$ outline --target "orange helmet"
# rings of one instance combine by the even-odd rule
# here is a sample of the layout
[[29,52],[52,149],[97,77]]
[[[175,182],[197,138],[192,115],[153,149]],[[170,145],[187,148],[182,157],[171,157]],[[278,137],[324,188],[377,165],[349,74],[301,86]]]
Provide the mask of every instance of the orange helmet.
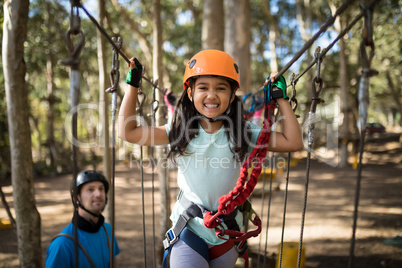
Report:
[[238,66],[234,60],[230,55],[225,52],[219,50],[210,49],[199,52],[193,56],[187,64],[186,67],[183,79],[183,86],[185,90],[189,85],[188,81],[190,77],[195,77],[205,75],[210,75],[219,76],[227,78],[234,80],[237,84],[236,89],[240,87],[240,77],[239,70]]

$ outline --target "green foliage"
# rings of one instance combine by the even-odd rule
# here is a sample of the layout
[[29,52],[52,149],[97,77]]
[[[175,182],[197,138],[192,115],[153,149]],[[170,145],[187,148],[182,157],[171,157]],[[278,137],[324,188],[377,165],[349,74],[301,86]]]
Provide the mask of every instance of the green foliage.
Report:
[[[371,99],[369,118],[373,121],[379,121],[385,123],[387,118],[385,117],[389,113],[401,117],[401,111],[402,93],[401,89],[402,79],[401,73],[402,67],[402,61],[401,57],[402,51],[402,42],[400,37],[402,33],[401,27],[402,23],[401,11],[400,6],[402,1],[394,0],[382,1],[376,7],[373,23],[374,31],[375,56],[373,60],[372,67],[379,71],[379,75],[372,78],[372,85],[370,95]],[[388,74],[398,97],[393,96],[387,76]],[[399,100],[399,107],[398,104],[398,98]]]
[[[45,145],[46,140],[48,104],[45,100],[48,95],[47,89],[46,68],[47,62],[52,61],[55,87],[55,96],[59,101],[54,105],[55,115],[54,135],[57,143],[60,157],[67,160],[71,158],[71,145],[65,137],[65,120],[70,107],[69,66],[61,66],[58,62],[69,57],[64,38],[69,26],[69,0],[33,0],[30,5],[28,34],[25,46],[25,58],[27,65],[27,81],[29,89],[29,96],[33,149],[39,167],[44,165]],[[374,38],[376,53],[372,66],[379,71],[379,75],[372,78],[370,92],[371,99],[369,115],[372,120],[386,121],[385,114],[390,112],[395,114],[400,108],[390,90],[389,81],[393,84],[401,100],[401,56],[402,50],[400,25],[402,24],[400,13],[400,0],[385,0],[376,6],[374,17]],[[161,0],[163,32],[163,65],[170,84],[164,85],[178,94],[182,93],[182,77],[186,62],[201,49],[202,1]],[[295,1],[270,1],[273,18],[267,18],[260,0],[250,0],[251,8],[251,20],[252,41],[250,45],[252,56],[252,88],[257,89],[270,72],[269,68],[270,54],[268,44],[268,35],[276,23],[279,27],[280,35],[277,41],[277,52],[283,66],[297,53],[304,44],[301,38],[296,16]],[[85,46],[80,55],[81,85],[81,96],[80,103],[99,103],[99,93],[97,49],[97,37],[98,31],[95,26],[81,11],[81,26],[86,38]],[[110,36],[121,36],[123,40],[123,50],[127,57],[135,56],[140,59],[145,56],[138,43],[138,35],[132,32],[110,1],[105,1],[109,19],[105,29]],[[136,0],[120,0],[120,5],[127,11],[149,43],[153,44],[153,28],[152,24],[153,12],[152,1]],[[351,98],[356,99],[361,66],[359,52],[362,22],[359,22],[346,37]],[[321,71],[324,82],[323,99],[332,100],[339,94],[339,47],[335,45],[325,58]],[[97,110],[88,110],[80,114],[78,122],[80,140],[86,142],[96,141],[97,137],[98,114]],[[8,151],[7,121],[5,91],[0,89],[0,164],[4,165]],[[311,32],[315,33],[331,15],[327,1],[310,1],[312,18]],[[303,103],[308,102],[308,87],[311,82],[302,77],[298,84],[299,111],[303,111]],[[300,73],[309,64],[303,55],[285,75],[288,80],[291,72]],[[323,47],[327,46],[335,37],[334,31],[330,29],[312,48],[319,44]],[[349,20],[360,12],[357,2],[343,16],[349,16]],[[111,66],[112,47],[107,42],[107,68]],[[126,75],[126,63],[120,58],[120,69],[121,77]],[[147,78],[152,76],[152,66],[146,66]],[[98,11],[90,7],[89,12],[96,17]],[[144,91],[151,92],[150,86],[144,83]],[[0,23],[3,24],[3,9],[0,9]],[[0,72],[0,83],[4,83],[3,73]],[[335,5],[340,7],[341,1],[335,0]]]
[[[368,120],[372,122],[381,122],[386,126],[388,121],[388,115],[392,115],[395,119],[400,118],[401,104],[401,86],[402,81],[401,74],[401,61],[402,43],[400,37],[402,33],[400,27],[396,27],[402,24],[399,1],[397,0],[385,0],[375,6],[373,21],[373,37],[375,48],[375,55],[371,64],[371,68],[379,72],[378,74],[370,78],[370,96],[369,115]],[[362,36],[363,18],[351,31],[350,37],[347,41],[349,52],[349,71],[351,83],[351,93],[357,101],[358,88],[361,72],[360,45],[362,41]],[[392,92],[389,84],[388,77],[391,79],[395,92],[400,97],[395,97]],[[371,51],[371,47],[366,47],[367,54]]]

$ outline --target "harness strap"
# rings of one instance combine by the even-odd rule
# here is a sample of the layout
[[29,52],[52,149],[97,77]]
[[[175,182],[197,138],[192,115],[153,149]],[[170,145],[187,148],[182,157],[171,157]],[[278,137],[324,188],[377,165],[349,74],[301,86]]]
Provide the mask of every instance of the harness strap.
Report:
[[[167,258],[171,251],[173,245],[177,242],[179,237],[185,243],[195,251],[201,255],[208,263],[210,259],[210,252],[208,246],[201,238],[186,227],[185,227],[173,238],[175,239],[170,240],[169,241],[172,229],[169,230],[166,234],[166,238],[163,242],[165,248],[162,265],[163,268],[168,268],[168,265]],[[170,243],[168,242],[172,243],[168,245],[168,248],[166,243]]]
[[211,258],[210,257],[210,250],[207,244],[197,235],[193,232],[187,228],[184,228],[184,229],[180,235],[180,239],[184,242],[203,257],[207,262],[209,262]]
[[[93,262],[87,251],[85,250],[79,241],[77,241],[78,245],[83,252],[86,257],[92,268],[96,268],[96,267]],[[64,237],[66,237],[72,240],[73,242],[76,241],[74,237],[70,235],[64,233],[60,233],[60,234],[55,235],[52,240],[52,242],[55,238],[63,236]]]
[[[177,198],[181,206],[185,208],[184,212],[179,217],[175,225],[167,231],[163,243],[165,251],[164,253],[162,267],[167,268],[168,264],[167,260],[173,245],[177,242],[179,238],[203,257],[208,262],[219,257],[228,252],[231,248],[236,247],[239,254],[241,256],[245,259],[245,267],[248,268],[248,257],[246,239],[244,235],[239,239],[233,239],[230,237],[225,243],[209,248],[205,241],[186,227],[189,220],[196,217],[202,218],[209,211],[202,206],[194,203],[185,197],[181,190]],[[229,231],[234,232],[233,235],[237,235],[242,234],[238,225],[235,219],[238,211],[237,209],[226,215],[221,215],[219,220],[226,225],[227,228],[218,230],[222,236],[230,235]],[[255,213],[252,209],[249,201],[246,201],[239,210]]]
[[[80,248],[83,252],[86,257],[92,268],[96,268],[96,267],[93,262],[87,251],[84,248],[78,240],[77,243]],[[61,236],[66,237],[70,239],[74,242],[76,241],[75,237],[68,234],[63,233],[59,233],[52,238],[51,242],[56,238]],[[108,232],[104,224],[102,226],[106,234],[107,240],[107,245],[110,252],[110,241],[109,237]]]
[[[195,251],[198,253],[208,262],[219,257],[223,255],[236,246],[237,250],[242,257],[245,261],[245,268],[249,268],[249,264],[247,248],[245,241],[237,245],[232,241],[228,241],[222,244],[214,246],[210,248],[208,246],[202,238],[201,238],[186,227],[185,227],[179,235],[180,239]],[[172,246],[168,247],[164,253],[162,267],[167,268],[168,266],[167,257],[170,253]]]
[[185,210],[179,217],[175,225],[166,232],[165,238],[163,241],[164,249],[166,250],[167,249],[177,242],[179,236],[187,224],[190,219],[198,216],[202,218],[202,213],[200,209],[196,204],[193,204]]

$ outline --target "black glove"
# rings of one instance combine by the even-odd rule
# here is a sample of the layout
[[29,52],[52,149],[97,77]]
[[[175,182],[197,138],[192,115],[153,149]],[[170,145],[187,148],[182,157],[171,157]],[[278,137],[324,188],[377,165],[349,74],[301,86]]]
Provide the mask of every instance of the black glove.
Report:
[[134,57],[135,67],[136,68],[132,69],[130,68],[126,78],[126,82],[130,85],[137,88],[139,87],[142,76],[142,71],[143,69],[141,63],[135,58]]
[[276,99],[280,98],[289,99],[286,93],[287,86],[286,83],[285,78],[282,76],[280,76],[273,82],[271,88],[277,87],[280,90],[272,90],[272,99],[276,100]]

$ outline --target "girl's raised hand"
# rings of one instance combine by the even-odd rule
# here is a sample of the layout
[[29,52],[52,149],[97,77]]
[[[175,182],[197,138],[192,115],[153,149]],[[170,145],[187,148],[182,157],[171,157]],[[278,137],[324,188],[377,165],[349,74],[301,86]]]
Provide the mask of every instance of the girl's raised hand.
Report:
[[[275,80],[275,78],[278,73],[279,72],[272,72],[270,75],[271,82],[272,84]],[[267,78],[264,84],[263,84],[264,86],[268,85],[269,81]]]
[[126,78],[126,82],[130,85],[137,88],[139,87],[139,84],[142,77],[142,66],[140,62],[135,58],[134,57],[130,59],[130,63],[128,67],[130,68]]

